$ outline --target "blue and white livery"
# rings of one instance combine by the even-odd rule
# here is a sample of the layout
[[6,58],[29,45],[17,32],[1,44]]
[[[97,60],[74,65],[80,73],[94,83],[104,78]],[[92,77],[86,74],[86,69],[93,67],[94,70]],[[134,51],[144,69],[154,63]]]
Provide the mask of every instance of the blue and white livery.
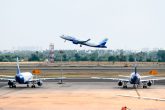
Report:
[[21,84],[26,84],[27,86],[28,88],[31,83],[31,87],[34,88],[35,88],[36,83],[38,86],[42,86],[43,83],[42,80],[38,79],[33,79],[33,74],[29,72],[21,72],[20,68],[19,67],[19,62],[17,57],[17,68],[15,77],[11,76],[7,76],[3,75],[3,77],[8,77],[6,78],[0,78],[0,80],[8,80],[8,84],[10,88],[16,88],[16,83]]
[[66,40],[70,41],[74,44],[80,44],[80,46],[81,48],[83,44],[84,45],[91,47],[100,48],[107,48],[106,44],[108,40],[107,38],[106,38],[98,44],[90,43],[89,41],[92,39],[88,39],[84,41],[79,40],[74,37],[70,36],[66,36],[62,35],[63,36],[59,36],[66,41]]
[[133,85],[134,88],[138,88],[137,87],[142,85],[143,88],[151,87],[150,86],[155,83],[153,82],[156,80],[164,80],[165,78],[155,78],[155,77],[151,75],[145,76],[139,76],[141,75],[137,72],[137,68],[135,65],[135,69],[134,72],[129,75],[131,76],[126,76],[120,75],[118,76],[122,78],[111,78],[111,79],[119,81],[118,82],[118,86],[123,86],[123,88],[127,88],[127,84],[129,83]]

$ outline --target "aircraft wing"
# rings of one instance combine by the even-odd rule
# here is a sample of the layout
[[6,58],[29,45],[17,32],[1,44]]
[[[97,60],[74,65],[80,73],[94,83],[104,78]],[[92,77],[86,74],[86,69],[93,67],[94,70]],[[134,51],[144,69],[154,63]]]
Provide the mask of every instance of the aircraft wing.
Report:
[[9,78],[14,78],[14,76],[4,75],[0,75],[0,77]]
[[126,78],[130,78],[130,76],[119,75],[119,77]]
[[0,78],[0,80],[5,81],[15,81],[14,77],[13,79],[9,78]]
[[150,76],[141,76],[141,79],[148,78],[153,78],[155,76],[152,75],[148,75]]
[[92,79],[107,79],[112,80],[125,82],[129,82],[129,78],[104,78],[92,77]]
[[79,41],[79,43],[85,43],[91,40],[92,39],[89,39],[85,41]]
[[129,82],[129,78],[113,78],[113,80],[125,82]]
[[165,77],[152,77],[148,78],[141,78],[141,81],[144,82],[151,80],[152,81],[165,80]]
[[66,77],[61,77],[63,78],[59,77],[55,77],[57,78],[39,78],[42,80],[57,80],[62,79],[66,79]]
[[0,75],[0,80],[7,81],[11,80],[9,81],[15,81],[15,80],[14,76],[2,75]]
[[124,82],[129,82],[130,76],[120,75],[119,74],[119,78],[115,78],[114,80],[116,80]]
[[[52,80],[57,80],[61,79],[61,77],[57,77],[55,78],[36,78],[32,79],[32,81],[36,81],[43,80],[41,81]],[[62,77],[62,79],[66,79],[66,77]]]

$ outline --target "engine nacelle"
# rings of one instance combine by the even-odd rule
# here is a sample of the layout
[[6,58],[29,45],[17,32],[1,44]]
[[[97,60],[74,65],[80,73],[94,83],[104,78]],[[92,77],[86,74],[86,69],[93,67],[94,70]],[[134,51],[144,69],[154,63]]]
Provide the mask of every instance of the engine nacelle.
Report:
[[147,84],[147,86],[151,86],[152,84],[152,82],[150,80]]
[[43,82],[41,80],[37,82],[37,84],[38,86],[42,86],[43,84]]
[[9,86],[13,86],[14,84],[15,83],[9,80],[8,83]]
[[73,44],[78,44],[78,42],[77,41],[73,41],[72,40]]
[[120,80],[118,83],[118,86],[122,86],[123,84]]

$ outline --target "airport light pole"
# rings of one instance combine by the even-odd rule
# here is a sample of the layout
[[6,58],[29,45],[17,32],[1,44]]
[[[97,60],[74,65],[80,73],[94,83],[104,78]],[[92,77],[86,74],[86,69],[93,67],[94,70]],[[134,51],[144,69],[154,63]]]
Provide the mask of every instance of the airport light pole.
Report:
[[63,84],[63,71],[62,66],[63,62],[62,57],[63,51],[61,49],[59,52],[61,56],[61,77],[58,84]]
[[97,52],[98,54],[97,59],[98,63],[97,66],[100,66],[100,62],[99,64],[100,60],[100,52],[98,48]]

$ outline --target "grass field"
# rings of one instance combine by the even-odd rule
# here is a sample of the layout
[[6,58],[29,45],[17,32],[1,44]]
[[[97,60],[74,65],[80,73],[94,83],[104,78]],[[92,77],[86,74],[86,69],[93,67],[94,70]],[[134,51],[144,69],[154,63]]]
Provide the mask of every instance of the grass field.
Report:
[[[45,62],[20,62],[20,68],[22,72],[28,71],[31,72],[35,69],[40,69],[42,74],[41,73],[40,77],[59,77],[61,76],[61,72],[63,73],[63,77],[75,78],[75,77],[79,78],[96,77],[116,77],[119,75],[130,75],[130,73],[134,71],[133,65],[136,64],[133,62],[114,62],[116,63],[108,62],[62,62],[62,72],[61,69],[61,62],[56,62],[53,64],[49,64]],[[149,75],[149,70],[153,69],[154,68],[158,69],[158,76],[165,76],[165,71],[164,66],[165,68],[165,63],[149,62],[136,62],[137,65],[139,69],[139,72],[142,75]],[[14,62],[1,62],[0,65],[0,75],[15,75],[16,71],[16,63]],[[142,68],[150,68],[146,70],[140,70]],[[107,68],[112,68],[107,70],[106,70]],[[71,69],[72,70],[67,70],[67,69]],[[117,68],[114,70],[112,69]],[[100,68],[102,69],[97,69]],[[76,70],[79,69],[81,70]]]

